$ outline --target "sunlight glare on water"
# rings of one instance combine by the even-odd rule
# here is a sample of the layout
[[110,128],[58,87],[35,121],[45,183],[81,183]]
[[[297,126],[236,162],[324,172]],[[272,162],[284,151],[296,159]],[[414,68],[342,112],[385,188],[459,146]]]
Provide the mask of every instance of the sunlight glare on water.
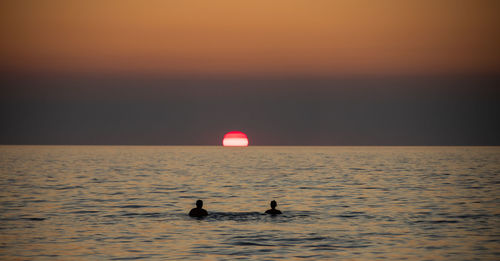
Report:
[[[500,147],[256,147],[240,148],[202,147],[50,146],[0,146],[0,259],[30,259],[34,258],[61,259],[198,259],[203,258],[229,260],[240,258],[265,259],[292,259],[296,258],[372,260],[378,258],[423,260],[500,259],[500,189]],[[187,214],[197,199],[202,199],[210,215],[204,219],[189,218]],[[262,214],[274,198],[284,215],[273,217]]]

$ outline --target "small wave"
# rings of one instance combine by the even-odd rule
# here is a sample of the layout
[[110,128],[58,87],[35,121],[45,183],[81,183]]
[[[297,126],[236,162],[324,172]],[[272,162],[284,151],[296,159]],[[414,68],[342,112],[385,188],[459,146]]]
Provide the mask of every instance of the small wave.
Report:
[[132,217],[130,216],[145,217],[160,217],[163,215],[160,213],[126,213],[121,215],[121,216]]
[[457,223],[460,221],[454,220],[436,220],[432,221],[428,221],[426,222],[434,224],[447,223]]
[[190,199],[197,198],[197,196],[179,196],[179,198],[186,198]]
[[229,220],[234,221],[240,221],[257,220],[262,217],[267,215],[266,214],[257,212],[210,212],[208,216],[205,218],[208,220],[221,221],[225,221]]
[[312,171],[322,168],[320,167],[306,167],[304,168],[297,168],[294,170],[301,171]]
[[344,197],[345,196],[339,195],[316,195],[312,196],[312,198],[319,199],[340,199]]
[[47,219],[45,218],[41,218],[34,217],[30,218],[21,218],[22,220],[37,221],[42,221]]
[[113,258],[109,260],[132,260],[147,259],[152,257],[149,254],[148,256],[144,256],[130,257],[125,257]]
[[78,211],[70,212],[73,214],[88,214],[97,213],[100,211],[86,210],[80,210],[82,211]]
[[418,221],[414,221],[414,223],[423,223],[434,224],[451,223],[459,223],[459,221],[455,220],[416,220]]
[[338,215],[336,215],[336,217],[343,218],[361,218],[370,219],[375,218],[375,216],[369,215],[368,216],[365,212],[347,211],[349,212],[344,212]]
[[447,217],[451,218],[468,219],[475,219],[486,218],[491,217],[491,215],[483,214],[463,214],[465,215],[448,216]]
[[64,187],[56,188],[56,190],[66,190],[73,189],[84,188],[81,186],[68,186]]
[[180,189],[179,187],[170,187],[156,186],[158,187],[154,187],[153,190],[165,190],[174,191]]
[[141,205],[126,205],[118,207],[121,208],[135,208],[133,209],[138,208],[142,208],[147,207],[149,206]]
[[234,242],[233,245],[244,246],[272,246],[274,245],[268,244],[258,243],[252,242],[240,241],[238,242]]
[[389,191],[389,189],[381,187],[363,187],[362,189],[372,190],[376,190]]

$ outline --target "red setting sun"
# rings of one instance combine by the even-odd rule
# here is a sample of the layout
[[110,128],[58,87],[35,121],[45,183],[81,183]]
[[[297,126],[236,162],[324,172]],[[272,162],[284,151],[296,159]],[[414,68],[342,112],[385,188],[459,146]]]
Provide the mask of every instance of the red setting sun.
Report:
[[226,147],[228,146],[235,147],[244,147],[248,146],[248,139],[246,134],[242,132],[236,131],[232,131],[225,134],[223,140],[222,145]]

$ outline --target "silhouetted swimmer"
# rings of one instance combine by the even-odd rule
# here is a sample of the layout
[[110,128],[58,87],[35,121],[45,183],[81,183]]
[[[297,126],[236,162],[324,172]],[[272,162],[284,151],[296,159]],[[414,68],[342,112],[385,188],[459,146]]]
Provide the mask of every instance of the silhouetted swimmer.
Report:
[[275,215],[279,214],[283,214],[282,213],[281,211],[276,209],[277,203],[275,200],[272,200],[270,203],[271,209],[270,209],[264,212],[267,214]]
[[197,199],[196,204],[197,207],[192,209],[189,213],[189,216],[196,217],[203,217],[208,215],[208,212],[204,209],[202,208],[203,204],[203,202],[202,200],[198,200]]

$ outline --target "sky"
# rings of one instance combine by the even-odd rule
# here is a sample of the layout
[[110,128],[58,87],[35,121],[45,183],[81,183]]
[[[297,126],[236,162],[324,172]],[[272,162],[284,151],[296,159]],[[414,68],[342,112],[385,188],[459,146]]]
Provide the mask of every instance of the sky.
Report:
[[500,47],[500,1],[422,0],[423,1],[367,0],[334,1],[280,0],[269,1],[135,0],[112,1],[108,0],[2,0],[0,7],[0,144],[213,145],[219,144],[225,132],[236,130],[247,132],[251,145],[500,145]]

